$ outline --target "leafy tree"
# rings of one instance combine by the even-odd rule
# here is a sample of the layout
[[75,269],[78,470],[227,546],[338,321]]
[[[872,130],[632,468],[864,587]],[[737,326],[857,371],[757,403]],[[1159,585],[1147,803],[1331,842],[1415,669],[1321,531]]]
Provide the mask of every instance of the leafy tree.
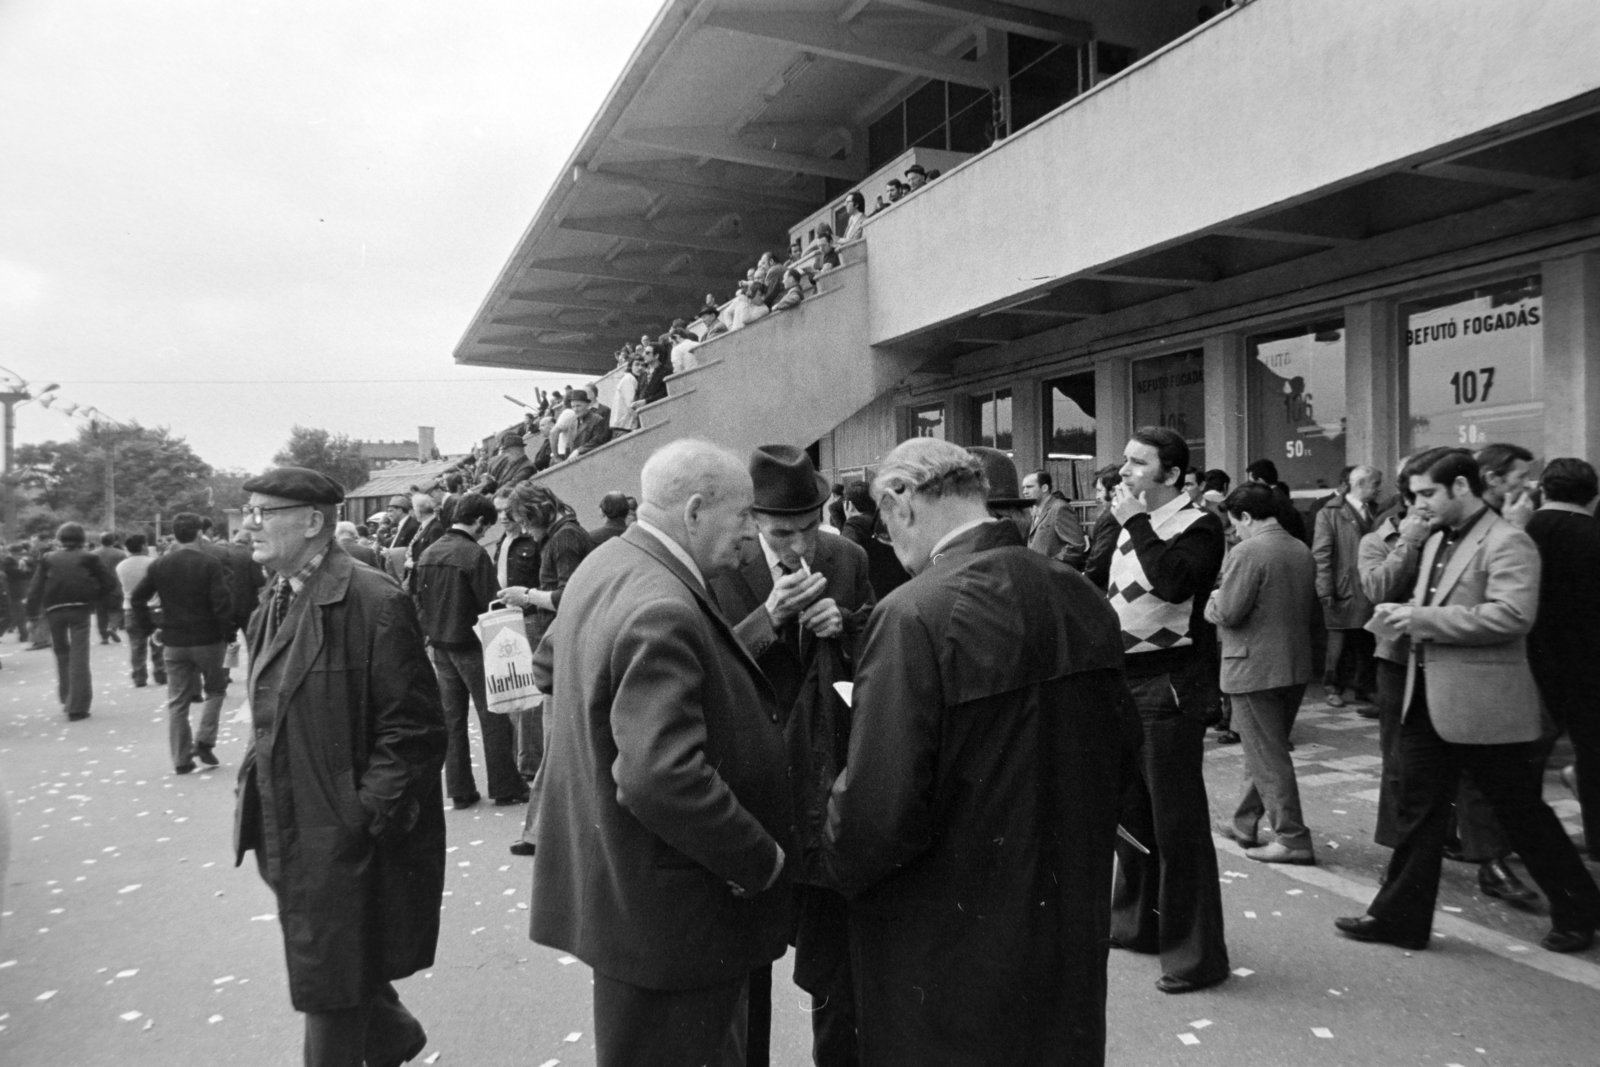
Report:
[[97,423],[82,427],[73,441],[22,445],[13,457],[16,481],[25,496],[43,512],[84,523],[92,529],[106,526],[107,463],[112,460],[117,524],[121,529],[153,525],[159,515],[167,518],[179,511],[209,512],[208,484],[214,472],[187,444],[164,427],[114,426]]
[[371,462],[362,457],[359,444],[344,434],[332,435],[326,430],[303,427],[296,425],[292,429],[289,441],[274,457],[274,464],[282,466],[298,466],[318,471],[337,481],[347,490],[353,490],[367,481]]

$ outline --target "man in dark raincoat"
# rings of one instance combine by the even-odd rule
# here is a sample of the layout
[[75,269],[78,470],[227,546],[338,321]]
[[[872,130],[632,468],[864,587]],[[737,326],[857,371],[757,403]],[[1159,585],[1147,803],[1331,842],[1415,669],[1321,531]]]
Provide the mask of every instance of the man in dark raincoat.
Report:
[[440,775],[446,744],[440,699],[411,600],[391,578],[354,562],[333,540],[336,506],[344,497],[339,484],[312,470],[282,467],[247,482],[246,528],[253,536],[254,558],[273,574],[249,628],[252,739],[240,772],[235,831],[236,854],[254,848],[260,872],[277,897],[293,1006],[306,1014],[305,1063],[310,1067],[396,1067],[420,1054],[427,1041],[422,1026],[402,1005],[391,983],[432,964],[439,930],[445,842]]
[[1120,792],[1132,771],[1139,730],[1123,676],[1117,617],[1087,580],[1065,565],[1027,550],[1015,523],[989,517],[982,461],[956,444],[913,438],[888,455],[872,487],[897,552],[914,578],[880,602],[868,624],[856,681],[848,764],[830,799],[827,861],[836,884],[850,896],[850,938],[864,1066],[1103,1064],[1112,859]]
[[[750,460],[758,538],[742,545],[739,568],[711,579],[711,592],[739,638],[773,685],[782,715],[801,848],[790,864],[795,887],[795,983],[812,995],[813,1060],[818,1067],[855,1067],[857,1042],[844,898],[828,885],[820,857],[830,791],[847,755],[850,711],[833,684],[851,681],[863,629],[875,602],[866,552],[842,537],[819,528],[830,488],[804,450],[786,444],[756,448]],[[747,1062],[753,1067],[766,1062],[771,1014],[771,967],[752,972]]]

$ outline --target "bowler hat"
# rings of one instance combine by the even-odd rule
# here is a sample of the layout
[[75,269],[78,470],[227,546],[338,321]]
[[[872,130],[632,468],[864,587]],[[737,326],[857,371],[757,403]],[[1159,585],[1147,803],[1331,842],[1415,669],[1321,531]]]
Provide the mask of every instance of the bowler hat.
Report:
[[980,446],[968,447],[968,452],[979,458],[989,485],[987,503],[992,508],[1030,508],[1035,502],[1020,496],[1019,480],[1015,465],[1006,453],[996,449]]
[[754,511],[783,515],[798,515],[820,510],[829,498],[829,484],[816,470],[809,455],[802,449],[787,445],[763,445],[752,453],[749,468],[754,487]]
[[341,503],[345,497],[344,486],[321,472],[301,467],[279,467],[247,480],[241,487],[243,491],[292,500],[308,504],[329,505]]

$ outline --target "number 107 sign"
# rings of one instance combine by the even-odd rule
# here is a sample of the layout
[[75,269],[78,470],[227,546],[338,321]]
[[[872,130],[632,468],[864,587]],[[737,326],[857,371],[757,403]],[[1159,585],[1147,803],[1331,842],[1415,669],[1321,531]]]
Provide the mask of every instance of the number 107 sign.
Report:
[[1536,293],[1511,301],[1487,294],[1407,315],[1405,334],[1413,449],[1436,446],[1479,447],[1491,441],[1519,443],[1536,451],[1542,442],[1542,297]]

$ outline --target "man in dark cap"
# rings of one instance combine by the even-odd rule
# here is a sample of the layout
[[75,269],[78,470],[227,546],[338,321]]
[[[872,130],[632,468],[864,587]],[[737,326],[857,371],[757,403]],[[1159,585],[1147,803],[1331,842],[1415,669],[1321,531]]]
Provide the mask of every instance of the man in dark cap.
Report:
[[1029,551],[1016,524],[992,517],[983,461],[955,443],[916,437],[891,451],[872,486],[897,553],[914,578],[876,606],[856,669],[848,763],[829,800],[824,857],[832,882],[850,897],[849,932],[862,1064],[1101,1064],[1104,1060],[1111,875],[1119,797],[1132,769],[1138,729],[1124,680],[1118,620],[1097,590],[1068,566]]
[[[831,491],[804,450],[782,444],[756,448],[749,462],[758,538],[741,544],[739,568],[711,579],[711,591],[723,613],[735,623],[735,632],[773,686],[782,708],[800,851],[791,861],[797,916],[795,982],[813,996],[814,1062],[820,1067],[849,1067],[856,1063],[856,1025],[843,896],[828,886],[820,857],[829,791],[845,761],[850,714],[833,684],[853,680],[859,639],[875,602],[865,550],[819,527]],[[771,1030],[771,966],[751,973],[749,1063],[764,1062]]]
[[433,963],[444,874],[444,828],[440,776],[446,745],[442,709],[411,600],[393,580],[352,560],[333,540],[337,508],[345,493],[337,482],[307,468],[278,468],[246,482],[245,528],[253,539],[254,559],[273,575],[249,629],[252,738],[240,771],[235,828],[236,861],[253,848],[261,875],[277,896],[293,1006],[306,1014],[304,1056],[307,1067],[397,1066],[419,1055],[427,1041],[422,1026],[402,1005],[391,983]]
[[506,430],[498,437],[499,452],[489,466],[489,477],[494,483],[494,488],[508,489],[534,474],[534,467],[526,452],[526,444],[523,434],[517,430]]
[[606,521],[602,525],[587,532],[595,548],[626,531],[628,523],[627,519],[631,506],[627,495],[616,491],[612,491],[603,496],[599,503],[600,510]]
[[928,177],[926,169],[920,164],[914,163],[904,171],[908,192],[917,190],[927,183]]

